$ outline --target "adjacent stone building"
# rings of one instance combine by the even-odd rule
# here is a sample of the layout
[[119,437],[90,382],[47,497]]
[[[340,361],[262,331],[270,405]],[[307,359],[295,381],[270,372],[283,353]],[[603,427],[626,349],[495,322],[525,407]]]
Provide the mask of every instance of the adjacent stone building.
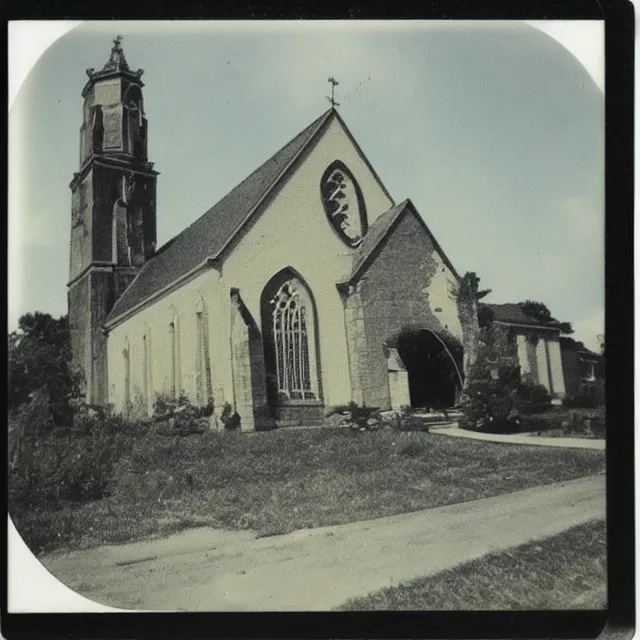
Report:
[[[69,306],[74,361],[85,371],[88,401],[129,412],[132,406],[152,414],[157,394],[185,395],[200,406],[213,405],[218,414],[227,403],[239,413],[243,430],[259,428],[273,421],[280,425],[320,423],[327,407],[354,402],[383,409],[418,401],[408,388],[412,372],[402,372],[402,361],[388,349],[388,341],[407,325],[433,336],[423,357],[442,357],[445,340],[466,343],[477,327],[477,318],[462,324],[456,295],[462,280],[410,200],[396,201],[390,194],[335,108],[327,110],[180,234],[156,249],[156,172],[147,157],[148,128],[142,94],[142,70],[131,70],[117,37],[107,63],[100,71],[88,70],[80,142],[80,168],[70,184],[73,193]],[[419,392],[421,406],[436,402],[427,389]],[[550,376],[540,363],[540,376]]]
[[604,404],[605,398],[604,356],[594,352],[585,347],[584,344],[564,335],[560,340],[566,391],[567,397],[572,400],[591,402],[595,404]]
[[546,324],[526,314],[518,304],[489,304],[483,305],[490,310],[493,324],[507,330],[510,337],[515,343],[517,358],[521,376],[530,378],[533,382],[543,385],[553,398],[560,399],[564,398],[566,393],[562,357],[560,343],[560,329],[552,324]]

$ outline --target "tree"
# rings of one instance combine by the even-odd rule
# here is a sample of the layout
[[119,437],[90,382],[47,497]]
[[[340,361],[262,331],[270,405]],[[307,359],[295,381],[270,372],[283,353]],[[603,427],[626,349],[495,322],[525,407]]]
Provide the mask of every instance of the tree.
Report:
[[43,392],[48,398],[50,410],[56,423],[69,423],[71,419],[71,411],[69,402],[75,391],[77,382],[72,370],[70,340],[68,318],[64,316],[57,319],[46,313],[36,312],[23,315],[18,322],[18,329],[8,335],[8,392],[9,410],[11,411],[30,401],[33,392]]
[[570,322],[561,322],[554,318],[548,308],[544,303],[530,300],[526,300],[526,301],[518,303],[518,305],[524,313],[544,324],[548,324],[553,325],[559,329],[564,334],[570,334],[574,332]]
[[479,324],[478,311],[481,306],[479,302],[490,293],[491,289],[479,290],[480,279],[475,272],[466,272],[457,284],[453,285],[451,292],[455,297],[459,314],[463,338],[465,385],[472,367],[477,357]]

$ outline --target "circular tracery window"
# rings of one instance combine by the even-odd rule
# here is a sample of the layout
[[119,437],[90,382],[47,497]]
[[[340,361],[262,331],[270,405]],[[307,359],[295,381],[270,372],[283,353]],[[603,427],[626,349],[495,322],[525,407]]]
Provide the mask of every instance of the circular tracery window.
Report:
[[320,186],[322,201],[328,219],[343,241],[350,246],[355,246],[362,240],[367,230],[367,220],[365,204],[360,187],[349,169],[341,161],[335,160],[323,173]]

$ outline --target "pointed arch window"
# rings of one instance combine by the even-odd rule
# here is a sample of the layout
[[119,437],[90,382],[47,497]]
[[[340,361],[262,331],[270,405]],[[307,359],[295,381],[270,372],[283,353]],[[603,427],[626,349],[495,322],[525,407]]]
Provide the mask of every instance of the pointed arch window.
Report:
[[318,399],[315,353],[315,348],[309,348],[314,344],[313,309],[310,297],[302,283],[295,277],[284,282],[270,301],[272,331],[278,392],[279,397],[295,400]]
[[196,311],[196,334],[197,338],[196,351],[197,362],[196,365],[196,391],[197,403],[201,406],[207,406],[213,403],[212,381],[209,346],[209,338],[205,312],[202,300],[198,305]]
[[171,371],[170,390],[172,397],[177,398],[181,392],[180,369],[179,339],[178,322],[178,317],[175,313],[169,326]]
[[169,326],[171,358],[171,386],[170,393],[173,398],[177,398],[177,386],[176,367],[177,363],[176,344],[176,330],[174,321],[172,321]]
[[144,400],[146,405],[147,413],[151,416],[152,410],[152,392],[151,369],[151,348],[149,331],[148,328],[143,338],[143,388]]
[[130,368],[130,349],[128,341],[126,341],[123,351],[124,385],[124,410],[128,413],[131,403],[131,391]]

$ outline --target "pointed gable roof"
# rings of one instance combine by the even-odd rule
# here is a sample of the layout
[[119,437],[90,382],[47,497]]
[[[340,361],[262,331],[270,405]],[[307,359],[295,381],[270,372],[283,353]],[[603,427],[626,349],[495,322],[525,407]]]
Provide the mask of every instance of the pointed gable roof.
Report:
[[347,279],[338,285],[340,287],[354,283],[361,276],[377,254],[378,247],[381,247],[394,230],[400,220],[404,215],[411,214],[416,218],[429,237],[435,249],[449,268],[456,279],[460,279],[459,275],[420,215],[415,208],[410,199],[406,199],[378,217],[369,227],[367,232],[358,248],[353,261],[351,272]]
[[110,324],[148,298],[159,292],[198,267],[205,261],[219,256],[254,211],[278,186],[282,185],[290,173],[296,160],[318,139],[318,134],[325,129],[336,110],[330,108],[264,163],[190,226],[160,248],[152,258],[146,262],[132,282],[116,302],[106,321]]

